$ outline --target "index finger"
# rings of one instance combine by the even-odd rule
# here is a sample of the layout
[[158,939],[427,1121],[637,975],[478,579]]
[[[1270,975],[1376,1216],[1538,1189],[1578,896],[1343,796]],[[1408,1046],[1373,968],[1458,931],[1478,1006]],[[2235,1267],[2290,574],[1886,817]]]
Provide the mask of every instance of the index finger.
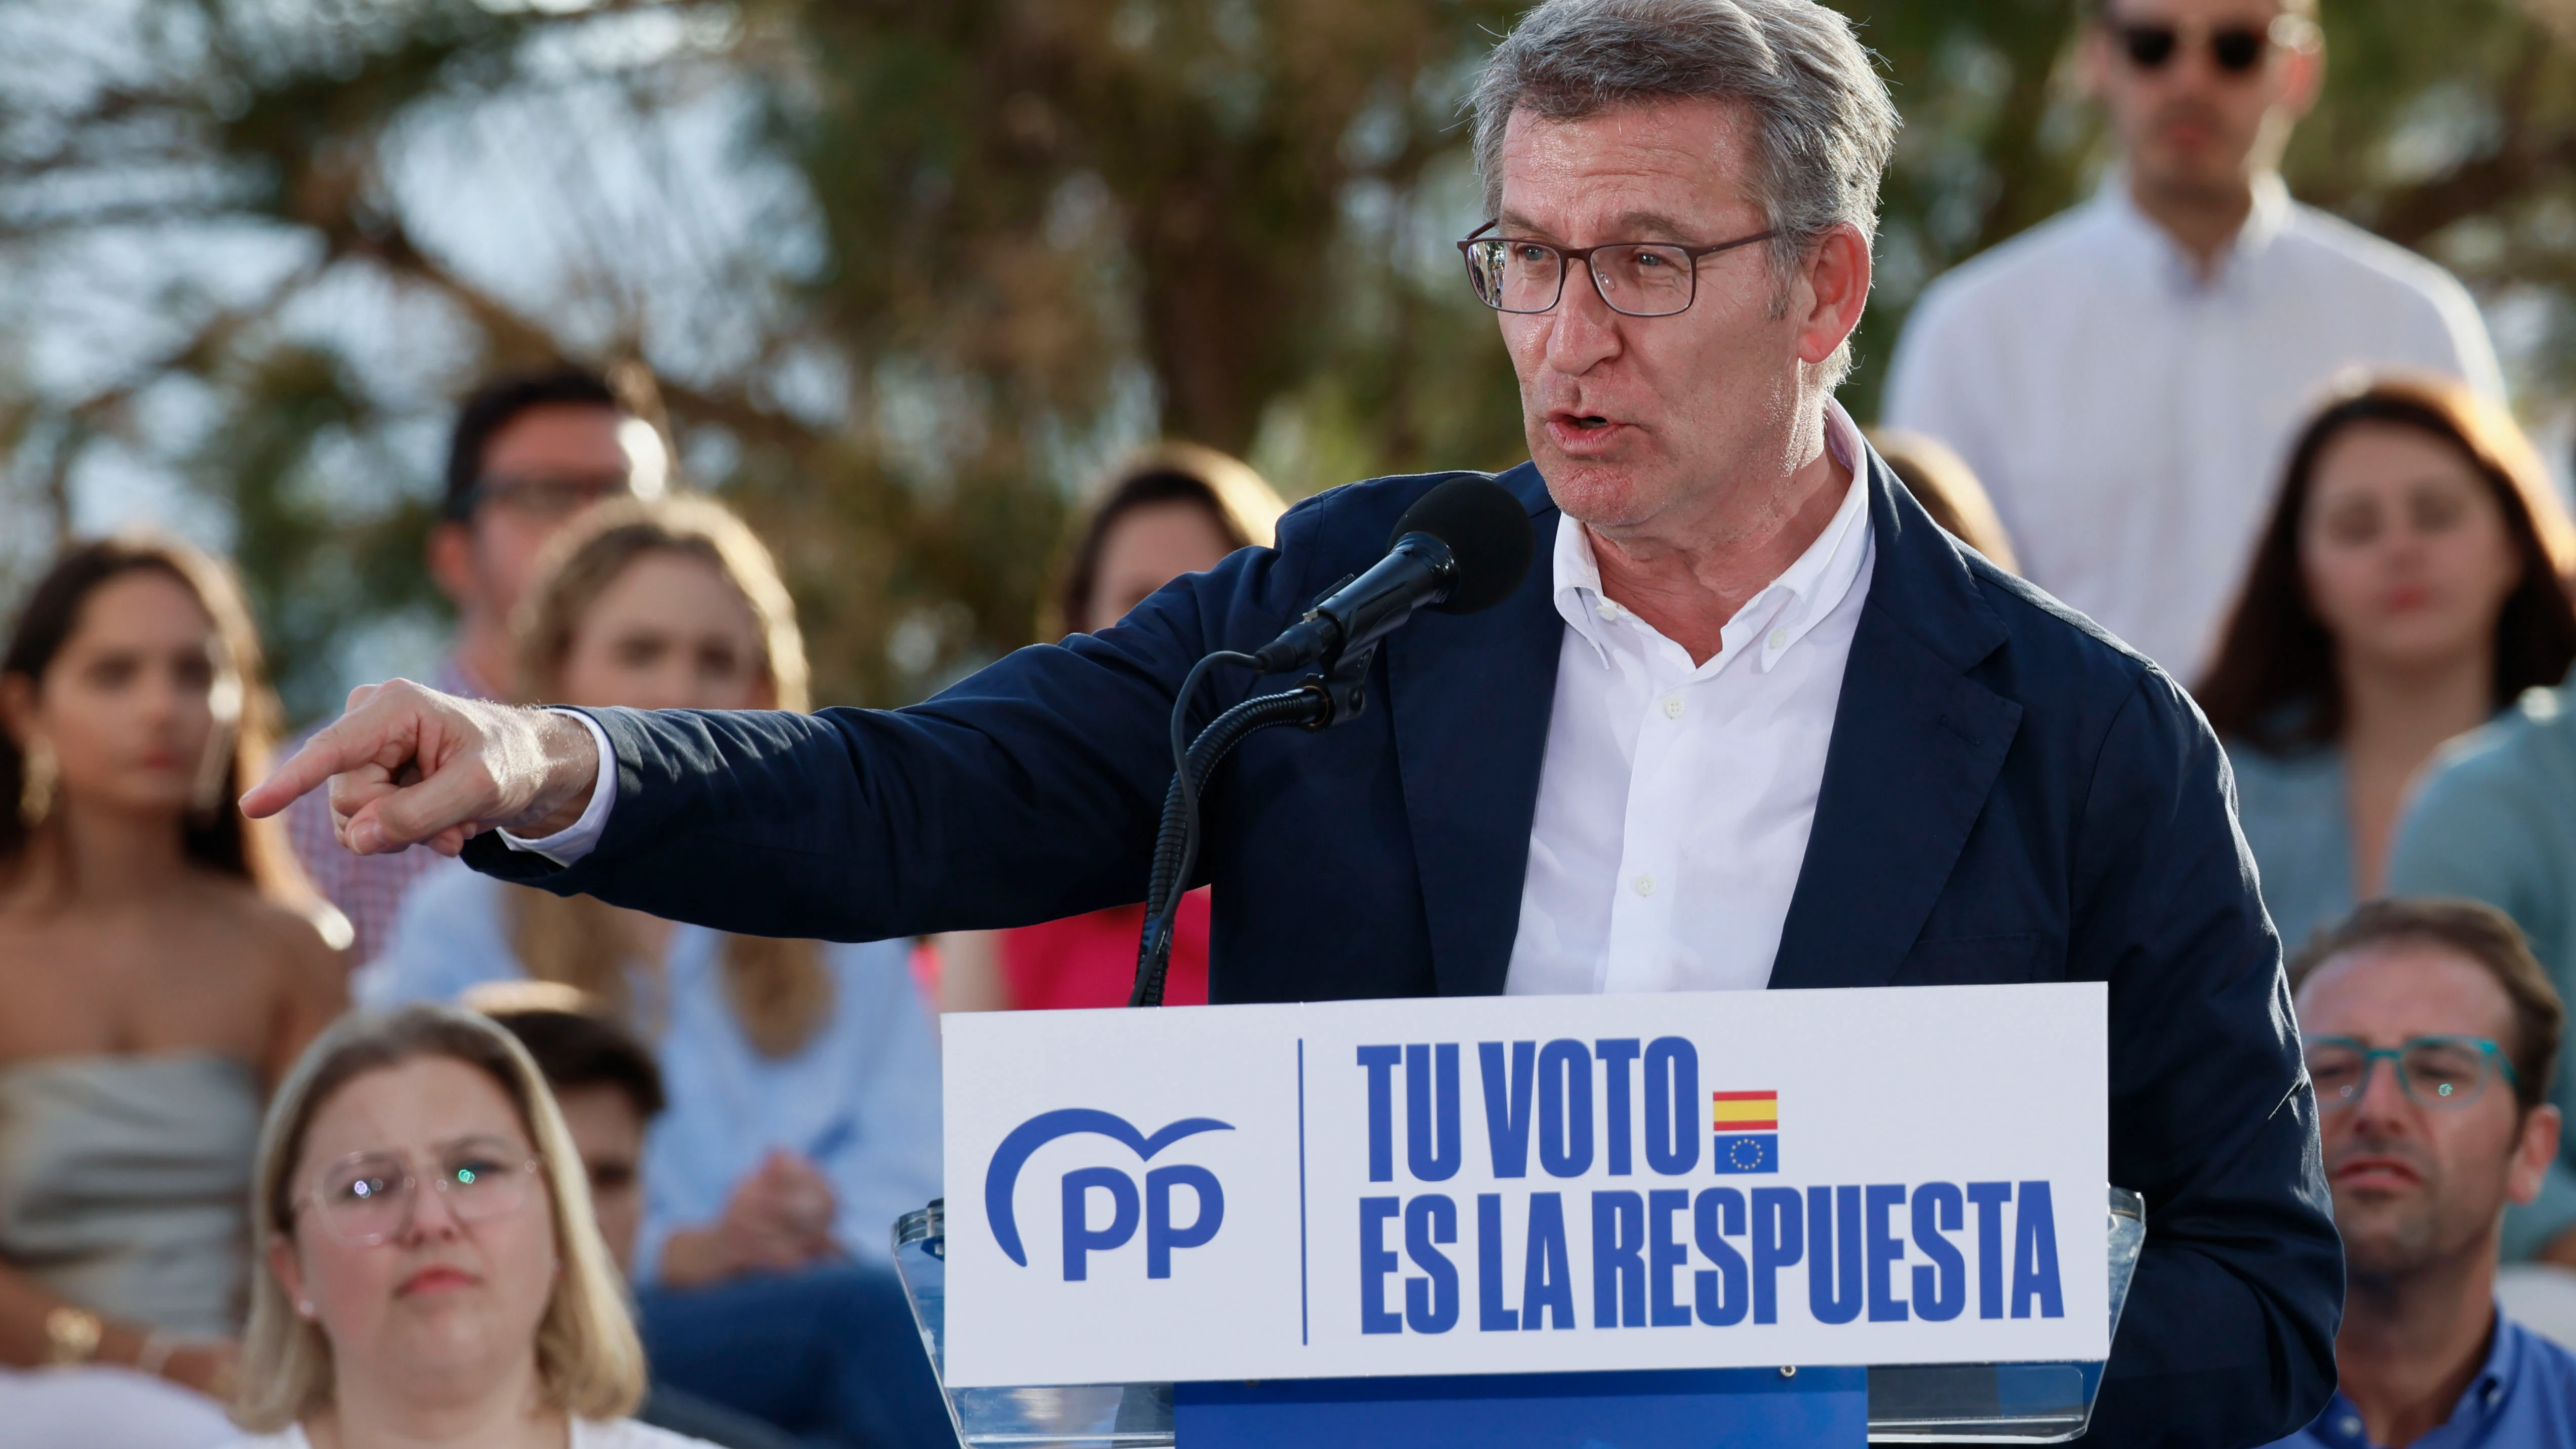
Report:
[[279,765],[268,778],[242,796],[239,803],[244,814],[251,819],[267,818],[285,809],[289,804],[359,762],[348,758],[350,752],[341,737],[341,725],[337,723],[316,733],[294,755]]

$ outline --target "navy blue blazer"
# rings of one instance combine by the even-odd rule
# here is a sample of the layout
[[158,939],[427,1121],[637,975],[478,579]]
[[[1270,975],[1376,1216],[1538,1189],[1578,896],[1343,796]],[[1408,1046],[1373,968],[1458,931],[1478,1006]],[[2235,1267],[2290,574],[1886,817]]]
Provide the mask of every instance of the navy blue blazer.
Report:
[[[2234,823],[2229,766],[2196,708],[2165,674],[2050,598],[1951,542],[1872,454],[1867,479],[1877,555],[1841,694],[1809,845],[1770,979],[1774,988],[2084,980],[2109,982],[2111,1179],[2147,1196],[2149,1233],[2088,1443],[2217,1446],[2262,1444],[2305,1425],[2331,1390],[2343,1274],[2279,951]],[[817,714],[597,711],[617,755],[617,803],[596,852],[566,870],[479,838],[467,858],[486,872],[732,931],[849,940],[1030,923],[1141,899],[1170,768],[1166,721],[1181,678],[1209,650],[1255,648],[1384,550],[1394,521],[1435,479],[1397,476],[1330,490],[1285,516],[1276,549],[1251,549],[1164,588],[1109,631],[1019,651],[924,704],[898,711],[827,710]],[[1499,475],[1529,506],[1537,564],[1511,599],[1474,616],[1422,615],[1381,650],[1364,714],[1323,734],[1273,730],[1249,738],[1213,783],[1200,878],[1214,883],[1212,997],[1232,1003],[1501,992],[1513,941],[1562,634],[1548,562],[1560,518],[1534,465]],[[1291,682],[1218,669],[1196,711],[1202,721],[1251,693]]]

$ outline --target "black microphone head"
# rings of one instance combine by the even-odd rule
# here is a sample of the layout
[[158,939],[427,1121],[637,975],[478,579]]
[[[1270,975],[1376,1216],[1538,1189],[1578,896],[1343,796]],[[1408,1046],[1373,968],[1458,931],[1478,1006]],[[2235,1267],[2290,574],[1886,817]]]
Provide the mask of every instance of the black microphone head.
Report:
[[1534,549],[1532,520],[1526,506],[1505,487],[1480,474],[1457,474],[1434,486],[1407,510],[1396,525],[1392,542],[1412,533],[1430,534],[1448,547],[1456,564],[1456,577],[1446,600],[1431,607],[1443,613],[1473,613],[1501,602],[1521,584],[1531,564]]

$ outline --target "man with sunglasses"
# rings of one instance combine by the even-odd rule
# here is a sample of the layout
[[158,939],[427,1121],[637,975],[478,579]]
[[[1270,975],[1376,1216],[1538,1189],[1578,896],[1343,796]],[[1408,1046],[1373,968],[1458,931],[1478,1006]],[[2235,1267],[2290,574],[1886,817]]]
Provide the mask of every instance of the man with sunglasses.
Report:
[[[2277,950],[2231,817],[2220,747],[2170,678],[1939,531],[1834,400],[1869,291],[1880,181],[1896,132],[1887,90],[1844,14],[1812,0],[1548,0],[1494,50],[1476,86],[1475,148],[1492,224],[1463,239],[1462,276],[1515,368],[1531,461],[1499,473],[1498,531],[1532,551],[1525,578],[1483,610],[1418,617],[1374,654],[1362,710],[1328,730],[1253,733],[1210,784],[1199,876],[1214,886],[1211,993],[1216,1002],[2107,981],[2109,1177],[2149,1199],[2147,1236],[2087,1441],[2101,1449],[2262,1444],[2308,1421],[2328,1394],[2341,1273]],[[1201,662],[1263,647],[1344,577],[1372,566],[1404,513],[1444,480],[1438,473],[1354,482],[1286,514],[1276,541],[1169,584],[1107,630],[1017,652],[920,706],[794,714],[504,710],[395,683],[374,690],[243,802],[260,814],[324,783],[354,850],[426,841],[493,875],[743,931],[852,940],[1048,919],[1140,899],[1172,773],[1171,732],[1299,678]]]
[[2546,1100],[2565,1019],[2560,998],[2508,917],[2470,901],[2395,901],[2369,904],[2308,948],[2291,966],[2305,1055],[2320,1109],[2325,1165],[2347,1261],[2347,1297],[2336,1348],[2341,1390],[2309,1428],[2280,1442],[2284,1449],[2561,1449],[2576,1445],[2576,1356],[2503,1317],[2494,1300],[2504,1206],[2531,1201],[2558,1149],[2562,1114]]
[[[545,544],[583,508],[606,497],[659,493],[669,470],[664,444],[654,426],[636,416],[607,378],[583,368],[567,366],[490,378],[463,401],[450,436],[440,514],[428,540],[427,563],[433,579],[457,610],[457,632],[450,653],[432,680],[441,691],[469,698],[507,698],[514,691],[511,615]],[[287,815],[291,843],[309,878],[352,923],[354,963],[371,960],[384,942],[411,882],[436,859],[429,851],[358,857],[337,846],[327,808],[309,800]]]
[[2109,120],[2122,163],[2092,200],[1958,267],[1923,293],[1892,360],[1884,421],[1950,442],[1988,488],[2028,576],[2188,682],[2196,679],[2242,576],[2292,438],[2319,391],[2349,367],[2408,368],[2457,377],[2500,399],[2502,378],[2475,304],[2439,266],[2290,198],[2277,167],[2293,126],[2317,98],[2325,63],[2314,0],[2089,0],[2095,10],[2080,39],[2084,71]]

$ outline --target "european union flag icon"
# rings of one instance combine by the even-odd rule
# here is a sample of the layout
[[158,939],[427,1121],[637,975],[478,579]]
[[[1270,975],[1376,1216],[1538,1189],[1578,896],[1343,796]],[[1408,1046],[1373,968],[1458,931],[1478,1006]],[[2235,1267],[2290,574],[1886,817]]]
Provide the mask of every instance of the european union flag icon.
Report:
[[1714,1167],[1717,1175],[1778,1173],[1778,1135],[1774,1133],[1719,1134],[1714,1140]]
[[1757,1091],[1718,1091],[1712,1093],[1712,1122],[1715,1133],[1714,1164],[1718,1175],[1778,1172],[1778,1095],[1776,1090]]

